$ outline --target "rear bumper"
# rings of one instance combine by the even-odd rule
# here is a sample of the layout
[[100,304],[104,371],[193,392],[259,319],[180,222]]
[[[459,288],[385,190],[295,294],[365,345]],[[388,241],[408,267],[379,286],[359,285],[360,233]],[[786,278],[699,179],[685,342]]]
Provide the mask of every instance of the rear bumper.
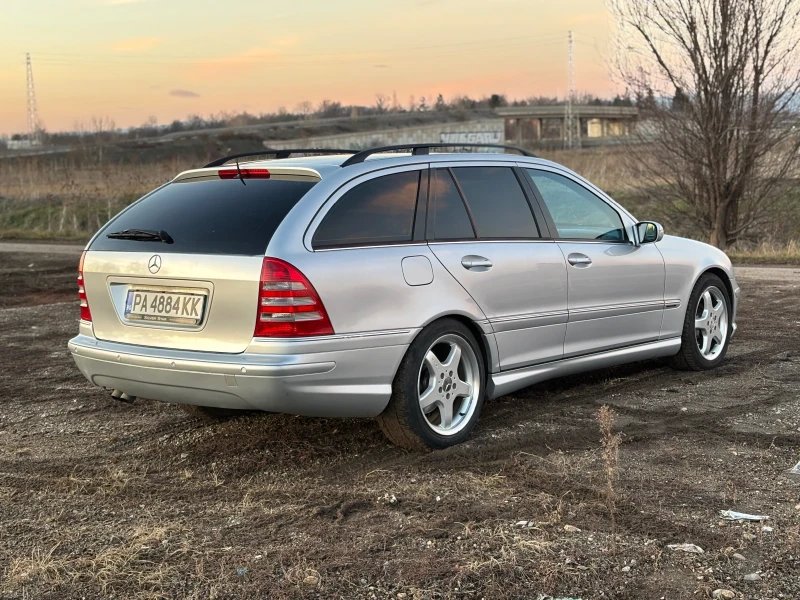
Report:
[[[381,345],[376,336],[346,338],[338,337],[330,343],[316,343],[313,348],[320,351],[309,352],[309,345],[272,342],[266,348],[255,343],[242,354],[224,354],[155,348],[108,342],[83,334],[71,339],[68,346],[78,368],[91,383],[104,388],[117,389],[129,395],[170,402],[237,409],[251,409],[320,417],[372,417],[381,413],[389,401],[394,374],[408,346],[405,342],[410,331],[401,336],[393,335],[384,340],[389,345]],[[296,347],[302,353],[289,353]]]

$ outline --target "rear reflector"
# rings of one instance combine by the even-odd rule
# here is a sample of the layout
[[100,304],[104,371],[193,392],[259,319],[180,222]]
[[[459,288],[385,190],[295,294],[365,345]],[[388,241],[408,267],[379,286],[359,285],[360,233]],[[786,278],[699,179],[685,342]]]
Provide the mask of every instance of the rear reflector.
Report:
[[81,256],[79,263],[77,285],[78,283],[78,294],[80,301],[80,320],[91,322],[92,318],[85,289],[83,273],[83,268],[86,251],[84,251]]
[[250,168],[232,169],[228,168],[228,169],[219,170],[218,173],[220,179],[235,179],[240,177],[240,173],[243,179],[266,179],[270,178],[270,173],[267,169],[261,168]]
[[295,337],[329,335],[334,333],[332,326],[321,300],[311,284],[300,271],[287,262],[273,258],[264,258],[260,282],[259,300],[254,337]]

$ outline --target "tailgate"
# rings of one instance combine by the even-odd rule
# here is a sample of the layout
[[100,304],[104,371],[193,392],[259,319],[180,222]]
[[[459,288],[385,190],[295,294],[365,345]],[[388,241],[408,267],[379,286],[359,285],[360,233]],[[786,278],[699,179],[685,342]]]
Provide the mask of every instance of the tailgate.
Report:
[[92,241],[85,255],[83,266],[84,283],[96,337],[102,340],[165,348],[235,353],[243,352],[253,338],[257,312],[259,284],[264,253],[274,232],[288,213],[319,179],[299,174],[269,174],[262,169],[261,179],[239,180],[219,178],[214,170],[190,180],[175,181],[152,192],[120,213],[105,226]]
[[[244,351],[253,338],[258,298],[258,289],[263,257],[131,252],[88,251],[84,260],[84,283],[92,315],[94,334],[98,339],[146,346],[227,353],[238,353]],[[161,263],[156,274],[151,273],[150,264]]]

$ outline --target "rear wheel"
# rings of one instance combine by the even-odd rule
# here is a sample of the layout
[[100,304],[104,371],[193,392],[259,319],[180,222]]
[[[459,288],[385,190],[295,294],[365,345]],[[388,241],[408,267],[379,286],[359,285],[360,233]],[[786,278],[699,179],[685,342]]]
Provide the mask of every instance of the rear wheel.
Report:
[[467,327],[455,319],[441,319],[423,330],[407,351],[393,382],[393,394],[387,407],[377,420],[385,435],[395,444],[410,449],[440,449],[460,443],[469,436],[480,414],[485,397],[485,368],[478,343]]
[[706,370],[714,368],[720,364],[726,355],[732,330],[732,324],[730,319],[731,303],[726,287],[719,277],[711,273],[706,273],[699,279],[689,299],[682,335],[682,342],[680,350],[672,359],[673,366],[683,370]]
[[195,405],[181,404],[181,408],[192,417],[210,421],[224,420],[247,414],[248,411],[215,407],[199,406]]

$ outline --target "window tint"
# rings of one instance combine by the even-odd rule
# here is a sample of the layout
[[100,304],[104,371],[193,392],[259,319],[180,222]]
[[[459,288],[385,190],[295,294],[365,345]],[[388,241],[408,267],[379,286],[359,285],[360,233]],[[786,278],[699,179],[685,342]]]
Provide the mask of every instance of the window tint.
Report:
[[364,182],[344,194],[329,211],[314,235],[313,242],[314,247],[326,247],[403,242],[412,240],[414,217],[419,185],[420,171],[410,171],[383,176]]
[[580,239],[622,241],[626,239],[623,223],[618,213],[609,205],[587,189],[568,178],[551,172],[526,169],[542,196],[555,224],[560,237],[570,239]]
[[[240,180],[206,179],[171,183],[157,190],[133,205],[109,222],[92,243],[91,250],[172,253],[263,255],[274,232],[290,210],[316,183],[315,179],[291,180],[274,176],[268,180],[248,179],[245,186]],[[126,229],[165,230],[175,241],[169,244],[106,238],[107,233],[120,231]]]
[[431,190],[432,199],[435,204],[433,223],[434,232],[433,237],[437,240],[460,239],[471,239],[475,236],[469,216],[456,186],[447,170],[440,169],[435,171],[432,179]]
[[464,194],[472,215],[479,238],[533,238],[540,237],[528,202],[512,169],[507,167],[459,167],[452,170]]

